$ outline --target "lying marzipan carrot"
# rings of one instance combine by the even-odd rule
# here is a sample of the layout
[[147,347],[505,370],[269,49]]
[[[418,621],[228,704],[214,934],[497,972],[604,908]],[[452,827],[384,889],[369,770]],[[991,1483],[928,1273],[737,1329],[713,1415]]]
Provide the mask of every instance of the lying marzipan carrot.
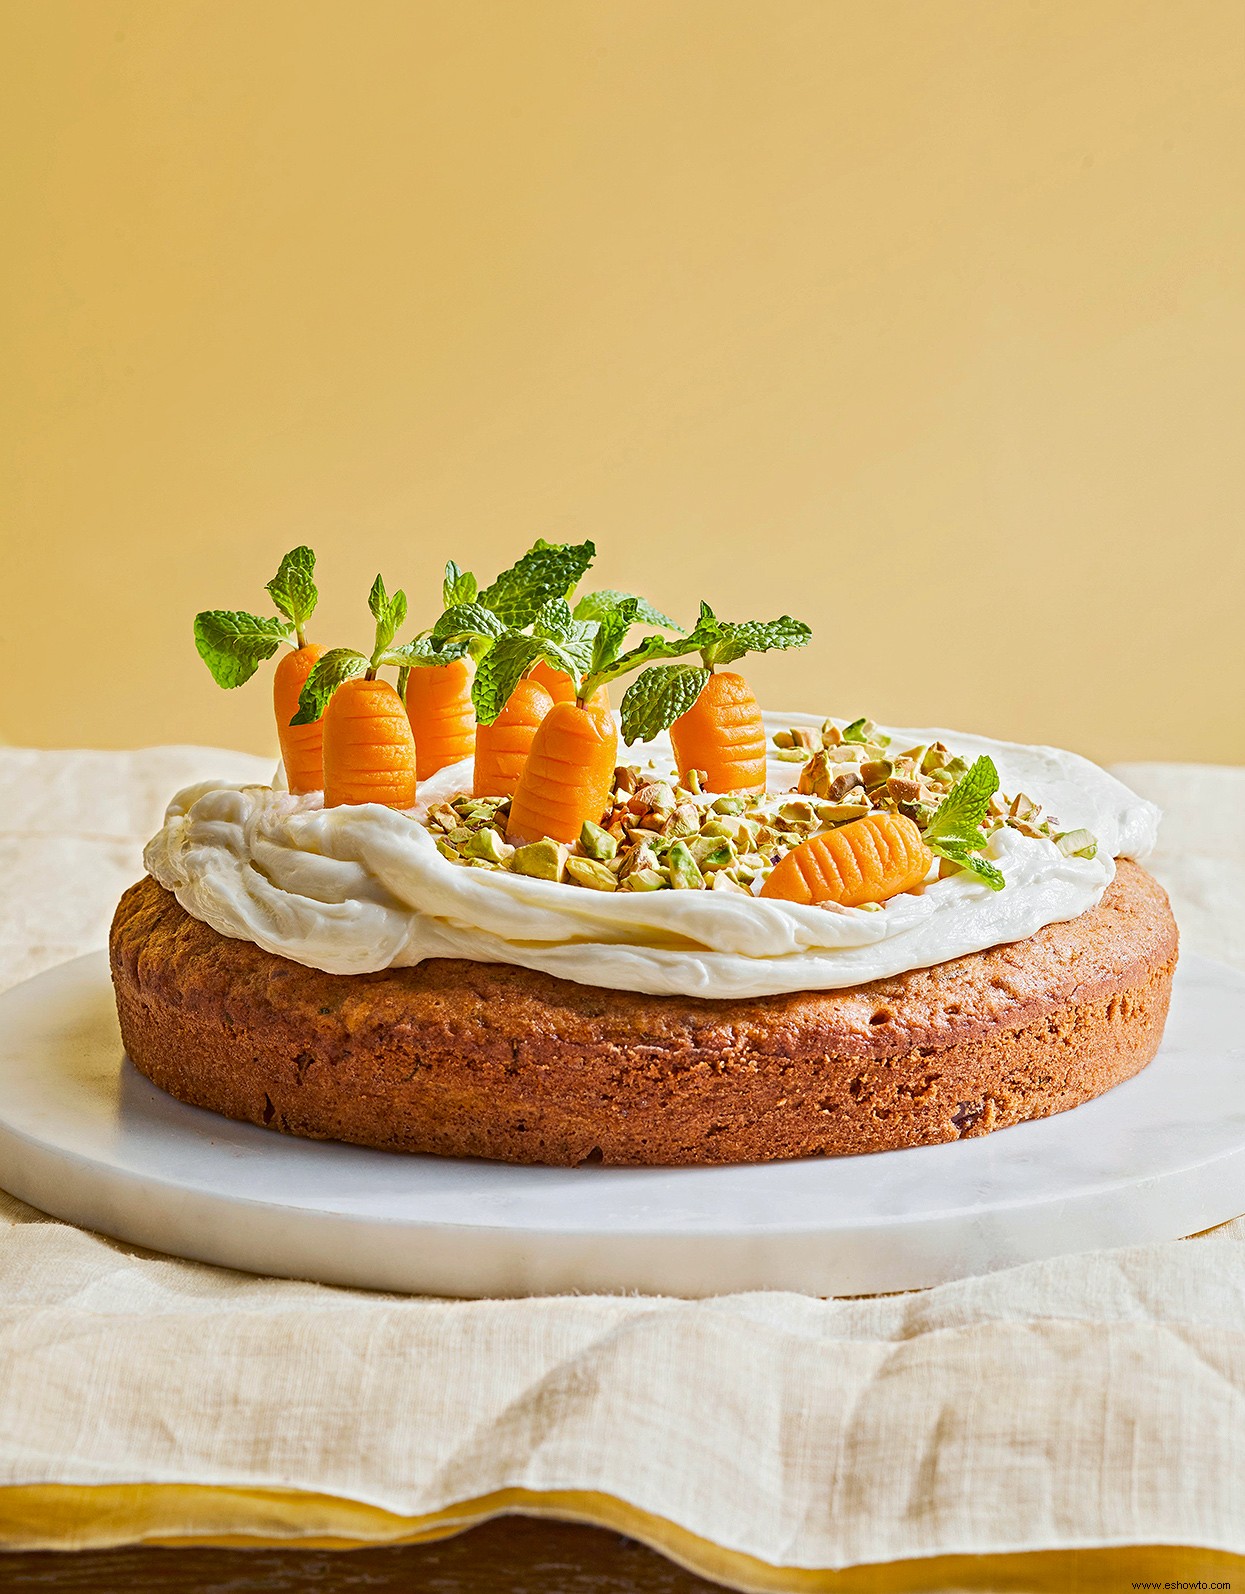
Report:
[[513,795],[520,777],[538,727],[554,706],[552,697],[545,687],[530,676],[520,680],[498,717],[491,725],[477,724],[475,732],[475,755],[473,793],[476,797]]
[[744,678],[737,673],[721,670],[713,672],[692,707],[671,725],[670,735],[680,776],[695,768],[703,773],[705,790],[723,792],[764,790],[766,779],[766,740],[760,706]]
[[443,666],[418,666],[411,669],[407,684],[406,703],[417,750],[417,775],[420,780],[427,779],[443,768],[470,756],[474,750],[476,720],[470,692],[475,665],[468,656]]
[[555,703],[538,728],[513,797],[507,829],[507,840],[517,844],[547,839],[569,843],[577,839],[586,820],[599,821],[609,801],[617,755],[617,731],[607,706]]
[[323,716],[324,806],[373,803],[404,810],[415,805],[417,784],[415,740],[401,699],[392,684],[359,676],[336,687]]
[[922,883],[934,859],[915,824],[904,815],[876,812],[803,842],[776,864],[759,895],[806,904],[830,902],[849,907],[882,902]]
[[282,759],[289,792],[299,794],[322,789],[323,780],[322,749],[323,726],[321,721],[297,726],[289,724],[298,712],[300,694],[312,669],[325,649],[317,645],[308,644],[283,654],[274,672],[273,697]]

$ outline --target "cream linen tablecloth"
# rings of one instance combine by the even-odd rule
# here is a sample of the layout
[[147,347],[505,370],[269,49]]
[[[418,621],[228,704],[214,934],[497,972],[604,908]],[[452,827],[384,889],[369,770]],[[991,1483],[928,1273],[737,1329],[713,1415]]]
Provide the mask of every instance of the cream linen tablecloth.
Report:
[[[64,1225],[0,1194],[0,1544],[12,1548],[97,1546],[140,1539],[349,1544],[431,1536],[507,1508],[600,1522],[636,1534],[703,1572],[743,1588],[1117,1587],[1171,1568],[1171,1556],[1134,1546],[1179,1546],[1183,1575],[1245,1578],[1245,1223],[1244,1219],[1196,1240],[1077,1256],[896,1297],[826,1301],[766,1293],[689,1303],[671,1299],[579,1298],[473,1303],[400,1298],[251,1277],[155,1256]],[[167,747],[132,753],[0,751],[0,986],[103,944],[115,898],[140,872],[140,848],[173,789],[200,777],[267,778],[271,766],[238,753]],[[1186,946],[1245,967],[1245,770],[1137,764],[1120,773],[1168,811],[1154,870],[1175,898]]]

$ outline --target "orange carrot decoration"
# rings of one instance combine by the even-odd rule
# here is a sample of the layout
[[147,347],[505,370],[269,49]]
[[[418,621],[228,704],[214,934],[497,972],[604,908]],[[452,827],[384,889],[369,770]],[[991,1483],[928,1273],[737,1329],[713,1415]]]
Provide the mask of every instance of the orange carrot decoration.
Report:
[[534,671],[519,681],[497,718],[490,724],[477,723],[475,733],[475,752],[473,792],[476,797],[513,795],[538,728],[555,704],[553,699]]
[[898,813],[875,812],[801,843],[780,859],[763,886],[759,895],[808,905],[829,902],[850,908],[885,901],[922,883],[934,859],[914,821]]
[[324,746],[325,806],[373,803],[404,810],[414,806],[417,792],[416,747],[404,706],[394,686],[371,675],[347,679],[333,692],[324,715]]
[[705,789],[721,793],[763,790],[766,782],[766,737],[759,703],[744,678],[733,671],[713,671],[690,709],[677,718],[669,729],[677,767],[681,774],[695,768],[703,773]]
[[418,779],[427,779],[446,766],[471,756],[475,743],[476,720],[471,698],[471,686],[475,668],[473,659],[467,654],[442,665],[416,665],[411,668],[406,685],[405,701],[417,751]]
[[565,702],[553,705],[537,730],[513,797],[507,828],[507,839],[513,843],[546,839],[569,842],[578,838],[586,820],[599,821],[609,801],[617,758],[618,739],[612,716],[594,707]]
[[400,589],[390,598],[378,574],[369,596],[369,607],[376,622],[375,646],[370,657],[350,649],[333,649],[320,656],[302,690],[292,728],[314,724],[323,719],[324,806],[376,803],[397,809],[410,809],[417,798],[416,744],[401,696],[393,686],[376,678],[376,669],[387,666],[409,667],[408,653],[393,647],[393,638],[406,617],[406,596]]
[[630,627],[635,623],[641,599],[611,594],[591,620],[576,620],[564,599],[547,599],[531,623],[531,633],[511,629],[495,640],[478,667],[472,695],[482,730],[496,724],[515,694],[533,683],[524,680],[539,660],[567,674],[575,686],[574,702],[554,702],[534,732],[525,762],[514,789],[506,833],[511,841],[576,840],[586,820],[599,821],[609,800],[617,757],[617,732],[605,689],[610,681],[680,646],[653,635],[625,654],[620,650]]
[[218,684],[229,689],[241,685],[294,633],[296,646],[280,660],[274,675],[273,700],[283,763],[290,792],[303,793],[320,789],[322,782],[321,725],[291,726],[301,691],[324,649],[307,642],[305,628],[316,607],[318,595],[314,580],[315,556],[311,549],[301,545],[286,554],[267,589],[282,617],[267,618],[240,611],[203,611],[194,618],[195,645]]
[[575,685],[567,671],[557,669],[542,659],[534,665],[529,678],[537,683],[547,691],[554,702],[575,702]]
[[695,631],[666,649],[666,656],[700,652],[704,667],[688,665],[660,666],[645,670],[627,690],[620,709],[625,742],[648,740],[669,727],[679,775],[685,778],[692,769],[700,771],[707,791],[729,792],[765,788],[765,733],[759,704],[741,675],[717,668],[749,653],[803,646],[811,636],[808,626],[787,616],[774,621],[733,623],[719,620],[703,601]]

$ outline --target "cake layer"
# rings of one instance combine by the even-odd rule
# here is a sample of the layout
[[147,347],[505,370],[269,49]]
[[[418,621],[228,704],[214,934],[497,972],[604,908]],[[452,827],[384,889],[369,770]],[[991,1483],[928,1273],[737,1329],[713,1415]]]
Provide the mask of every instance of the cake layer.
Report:
[[183,1101],[289,1133],[390,1149],[526,1163],[703,1164],[870,1152],[951,1140],[1067,1110],[1137,1073],[1153,1057],[1162,1036],[1177,953],[1177,933],[1165,893],[1140,866],[1123,859],[1099,906],[1017,942],[850,989],[720,1001],[605,990],[510,965],[447,958],[355,976],[324,973],[227,937],[189,915],[150,877],[125,893],[114,920],[111,949],[122,1034],[131,1059],[153,1082]]

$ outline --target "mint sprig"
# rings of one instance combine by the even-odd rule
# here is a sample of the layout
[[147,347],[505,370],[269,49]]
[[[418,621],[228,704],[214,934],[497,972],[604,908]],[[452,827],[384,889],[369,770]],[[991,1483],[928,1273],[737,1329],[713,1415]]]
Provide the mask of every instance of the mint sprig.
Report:
[[376,634],[375,653],[379,655],[388,649],[405,620],[407,613],[407,599],[404,591],[400,589],[391,596],[387,593],[382,577],[378,572],[369,595],[368,606],[376,622]]
[[689,639],[695,650],[700,652],[705,665],[709,668],[734,662],[747,654],[803,646],[811,639],[811,629],[805,624],[786,615],[772,621],[727,622],[718,618],[706,602],[702,601],[696,626]]
[[443,607],[447,610],[455,607],[474,603],[478,595],[478,584],[474,575],[461,569],[452,559],[446,563],[443,585]]
[[508,632],[494,643],[479,663],[472,685],[472,699],[477,719],[482,724],[491,725],[502,711],[523,676],[541,659],[550,662],[555,668],[566,669],[571,662],[553,640],[519,632]]
[[935,811],[922,836],[931,851],[971,873],[995,890],[1003,889],[1006,880],[997,867],[978,854],[988,845],[989,838],[980,827],[988,813],[991,799],[1000,787],[999,775],[992,759],[982,754],[954,785]]
[[624,693],[620,707],[620,715],[623,739],[629,745],[637,741],[650,741],[692,707],[708,682],[711,672],[708,668],[689,665],[652,666],[643,671]]
[[615,589],[601,589],[582,596],[574,606],[574,619],[586,621],[598,620],[615,611],[622,602],[629,600],[635,603],[634,623],[653,625],[681,632],[682,627],[643,597],[635,597]]
[[330,650],[320,657],[304,685],[299,699],[298,712],[289,722],[293,726],[311,724],[320,719],[336,689],[346,681],[367,673],[370,667],[368,658],[355,650],[339,648]]
[[314,613],[318,600],[318,591],[314,578],[316,557],[310,546],[300,545],[285,554],[274,577],[266,584],[266,588],[278,610],[288,619],[298,634],[300,647],[305,645],[303,629]]
[[516,630],[530,625],[545,601],[551,598],[566,598],[592,563],[596,550],[591,540],[575,545],[549,543],[541,539],[509,568],[478,594],[478,601],[497,615],[507,627]]
[[251,678],[261,662],[271,657],[293,629],[292,622],[274,617],[266,618],[242,611],[201,611],[194,617],[194,643],[217,684],[226,689],[237,688]]

